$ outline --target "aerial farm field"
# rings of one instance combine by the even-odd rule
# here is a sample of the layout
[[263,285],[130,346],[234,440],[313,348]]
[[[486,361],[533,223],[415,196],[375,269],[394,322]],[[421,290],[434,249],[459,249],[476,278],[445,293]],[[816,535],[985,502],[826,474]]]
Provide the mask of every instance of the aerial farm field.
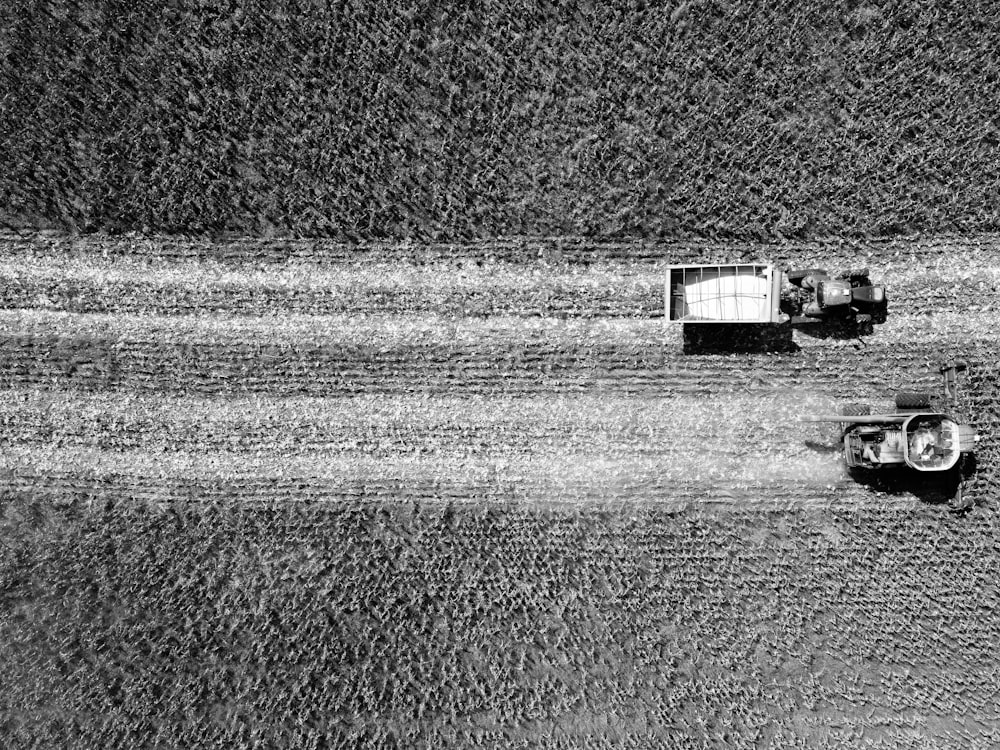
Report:
[[[81,0],[6,0],[0,17],[0,748],[857,748],[1000,747],[998,462],[1000,314],[1000,31],[993,6],[935,1],[762,3],[703,0],[572,2]],[[760,261],[837,270],[866,266],[889,290],[889,320],[868,337],[747,335],[711,352],[686,353],[683,332],[663,321],[665,269],[670,263]],[[830,426],[798,421],[847,401],[887,406],[898,389],[938,390],[938,366],[952,357],[968,361],[957,410],[982,436],[961,513],[949,508],[947,484],[855,483],[844,471]]]
[[[1000,741],[996,642],[997,466],[1000,237],[792,244],[602,243],[567,238],[459,244],[373,244],[350,248],[328,241],[70,237],[43,233],[5,236],[0,247],[1,635],[0,733],[6,746],[587,747],[991,746]],[[836,268],[867,265],[890,293],[889,321],[863,340],[794,334],[791,350],[684,354],[680,330],[663,322],[663,272],[668,263],[747,260]],[[982,434],[968,513],[951,513],[934,487],[868,487],[851,482],[825,428],[798,418],[848,400],[888,405],[897,388],[938,389],[937,366],[951,356],[968,360],[959,410]]]

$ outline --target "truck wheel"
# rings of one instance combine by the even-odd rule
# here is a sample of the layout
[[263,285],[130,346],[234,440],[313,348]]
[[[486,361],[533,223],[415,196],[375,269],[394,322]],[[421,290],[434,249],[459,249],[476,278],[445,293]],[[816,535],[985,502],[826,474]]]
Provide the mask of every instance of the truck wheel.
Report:
[[895,395],[895,403],[897,408],[902,409],[924,409],[931,407],[931,394],[924,392],[919,392],[901,391]]
[[867,416],[871,414],[872,408],[870,404],[856,403],[849,403],[841,405],[840,410],[841,416]]
[[790,283],[797,286],[801,286],[801,282],[808,276],[828,276],[826,269],[797,269],[795,270],[789,270],[786,275]]

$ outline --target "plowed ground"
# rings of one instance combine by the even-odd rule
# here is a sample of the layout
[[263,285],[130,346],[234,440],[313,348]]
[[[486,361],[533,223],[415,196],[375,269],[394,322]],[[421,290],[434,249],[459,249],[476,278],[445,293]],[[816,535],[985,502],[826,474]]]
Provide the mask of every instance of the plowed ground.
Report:
[[[0,694],[4,730],[20,744],[203,743],[536,746],[700,745],[770,746],[875,743],[888,747],[996,741],[996,667],[977,658],[999,632],[995,614],[996,531],[1000,242],[994,239],[808,246],[587,245],[577,241],[515,242],[456,247],[346,247],[317,243],[72,240],[54,237],[7,238],[0,249],[0,475],[5,544],[0,572],[10,603],[0,628],[10,648],[0,663],[19,685]],[[668,263],[755,258],[835,269],[867,265],[890,291],[890,320],[864,340],[795,332],[790,350],[685,355],[680,331],[662,320],[664,269]],[[939,391],[937,366],[955,356],[970,363],[955,412],[979,428],[978,470],[968,485],[973,511],[951,515],[934,483],[865,487],[844,472],[830,428],[798,421],[848,400],[888,407],[897,388]],[[147,697],[156,693],[189,703],[189,713],[174,714]]]

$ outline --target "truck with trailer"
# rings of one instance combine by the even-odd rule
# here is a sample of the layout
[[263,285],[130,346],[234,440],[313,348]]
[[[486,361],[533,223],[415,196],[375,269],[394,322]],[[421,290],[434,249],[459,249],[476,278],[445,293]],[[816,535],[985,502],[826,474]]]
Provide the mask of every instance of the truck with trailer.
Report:
[[670,265],[667,271],[665,316],[668,322],[685,324],[685,341],[698,337],[689,327],[749,324],[766,324],[798,326],[825,322],[835,324],[858,334],[870,333],[873,325],[886,322],[887,300],[884,287],[871,282],[868,269],[853,270],[831,276],[825,269],[781,269],[770,263],[735,263],[727,264]]

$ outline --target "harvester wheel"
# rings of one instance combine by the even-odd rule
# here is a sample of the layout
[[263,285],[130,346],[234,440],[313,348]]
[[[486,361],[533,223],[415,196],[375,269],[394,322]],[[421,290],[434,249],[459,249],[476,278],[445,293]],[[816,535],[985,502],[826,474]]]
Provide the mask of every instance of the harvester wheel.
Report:
[[865,268],[850,269],[842,272],[837,275],[838,279],[846,280],[851,282],[852,286],[867,285],[862,283],[870,279],[870,274],[869,270],[866,266]]
[[826,269],[796,269],[787,271],[788,281],[794,285],[801,286],[802,281],[809,276],[828,276]]
[[874,332],[872,315],[868,314],[858,314],[855,319],[857,328],[857,333],[859,336],[870,335]]
[[887,303],[884,301],[873,310],[872,317],[874,323],[879,324],[884,324],[887,319]]
[[902,409],[925,409],[931,407],[931,394],[924,392],[919,392],[901,391],[895,395],[895,403],[897,408]]
[[841,405],[840,410],[841,416],[847,416],[851,417],[856,416],[867,416],[871,414],[872,409],[871,405],[862,403],[848,403]]

